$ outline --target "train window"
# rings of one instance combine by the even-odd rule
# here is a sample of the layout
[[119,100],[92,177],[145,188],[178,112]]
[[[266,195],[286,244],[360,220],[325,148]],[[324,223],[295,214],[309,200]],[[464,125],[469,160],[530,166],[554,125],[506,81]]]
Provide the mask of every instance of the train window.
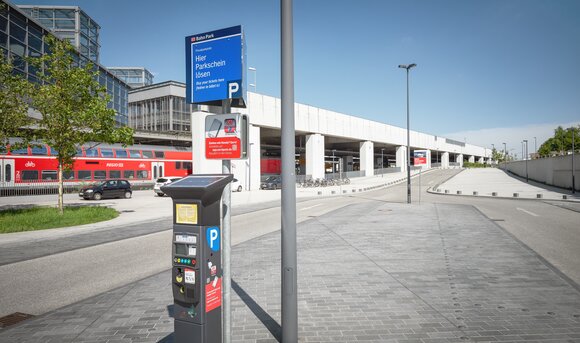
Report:
[[192,162],[183,162],[182,167],[184,168],[182,169],[192,170]]
[[91,178],[91,171],[83,170],[79,171],[78,172],[78,179],[81,180],[90,180]]
[[117,179],[121,178],[121,171],[119,170],[113,170],[109,171],[109,178],[113,179]]
[[11,166],[10,164],[6,164],[5,167],[5,181],[7,182],[11,182],[12,178],[12,171]]
[[132,170],[125,170],[123,173],[125,179],[134,179],[135,177],[135,172]]
[[152,151],[143,150],[142,152],[143,158],[153,158],[153,154]]
[[131,158],[141,158],[141,154],[140,154],[139,150],[129,150],[130,159]]
[[12,155],[28,155],[28,148],[24,148],[20,149],[11,150],[10,151]]
[[102,158],[103,157],[110,158],[114,156],[113,154],[113,150],[111,149],[106,149],[102,148],[100,149],[101,153]]
[[94,179],[106,179],[106,171],[102,170],[98,170],[94,171]]
[[175,168],[177,169],[181,169],[182,167],[181,161],[176,161],[175,164]]
[[32,155],[48,155],[48,151],[46,147],[47,146],[41,145],[37,146],[33,146],[31,147],[31,151]]
[[98,153],[97,149],[91,148],[85,148],[85,153],[86,157],[98,157]]
[[148,177],[148,171],[144,170],[138,170],[137,173],[137,178],[142,179],[147,179]]
[[55,170],[43,170],[41,174],[42,181],[43,180],[57,180],[57,171]]
[[117,158],[127,158],[128,156],[127,150],[123,149],[115,149],[115,153]]
[[34,181],[38,180],[39,174],[37,170],[26,170],[22,171],[22,180],[25,181]]
[[68,170],[63,171],[63,180],[74,180],[74,171],[70,170]]
[[154,154],[156,158],[165,158],[164,151],[154,151]]

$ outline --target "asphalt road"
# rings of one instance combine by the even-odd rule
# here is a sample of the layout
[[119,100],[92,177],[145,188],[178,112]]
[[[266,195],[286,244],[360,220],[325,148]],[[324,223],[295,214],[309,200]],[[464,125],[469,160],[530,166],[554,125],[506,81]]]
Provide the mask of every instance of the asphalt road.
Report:
[[[59,253],[24,261],[0,266],[0,316],[15,312],[21,312],[38,315],[166,270],[170,267],[170,247],[171,235],[169,230],[153,233]],[[423,202],[472,204],[488,217],[542,256],[569,278],[580,284],[580,213],[544,202],[534,201],[447,196],[426,193],[427,188],[442,182],[456,174],[459,170],[436,170],[421,176],[419,189],[419,176],[413,179],[412,203]],[[297,218],[299,222],[357,203],[382,201],[389,202],[406,202],[406,183],[391,187],[354,195],[306,200],[297,204]],[[237,244],[280,229],[280,208],[276,206],[236,214],[235,209],[232,219],[232,243]],[[26,249],[35,249],[36,242]]]

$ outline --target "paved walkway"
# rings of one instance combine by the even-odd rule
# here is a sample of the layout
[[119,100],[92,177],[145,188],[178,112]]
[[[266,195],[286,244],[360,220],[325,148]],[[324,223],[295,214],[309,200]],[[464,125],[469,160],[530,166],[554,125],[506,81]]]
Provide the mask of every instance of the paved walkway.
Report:
[[580,201],[580,194],[572,195],[571,191],[561,189],[532,181],[526,182],[525,178],[521,178],[505,172],[497,168],[476,168],[472,169],[467,169],[440,185],[433,187],[433,192],[454,195],[458,195],[458,191],[463,195],[473,195],[476,191],[478,196],[493,196],[509,198],[515,198],[514,193],[517,193],[517,197],[525,199],[538,199],[538,195],[541,199],[554,200],[562,200],[565,196],[568,200],[575,201]]
[[[343,208],[298,225],[299,338],[301,342],[491,342],[580,342],[580,287],[562,278],[558,272],[471,206],[447,204],[408,205],[370,201]],[[0,332],[0,342],[173,342],[171,274],[167,271],[149,278],[41,316]],[[234,246],[232,254],[232,276],[233,342],[274,342],[280,339],[280,231]]]

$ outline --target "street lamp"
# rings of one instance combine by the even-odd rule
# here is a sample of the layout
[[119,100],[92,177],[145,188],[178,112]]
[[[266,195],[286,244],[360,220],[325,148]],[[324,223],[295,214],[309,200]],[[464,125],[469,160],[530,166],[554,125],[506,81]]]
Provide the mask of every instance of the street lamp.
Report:
[[[534,149],[535,147],[534,151],[536,155],[537,153],[537,140],[535,136],[534,138]],[[537,159],[537,156],[536,157]]]
[[526,182],[529,182],[528,175],[528,140],[523,140],[523,143],[525,143],[525,155],[524,160],[525,158],[526,175]]
[[407,203],[411,204],[411,186],[410,173],[411,175],[410,168],[410,140],[409,107],[409,70],[412,68],[418,66],[414,63],[407,65],[399,65],[398,68],[406,69],[407,85]]
[[504,171],[507,171],[507,149],[505,141],[504,143],[502,143],[504,146]]
[[384,148],[381,148],[381,177],[384,177],[384,167],[383,163],[384,165],[384,160],[383,156]]
[[575,131],[574,127],[571,128],[572,132],[572,194],[575,194],[575,183],[574,168],[574,164],[575,146]]

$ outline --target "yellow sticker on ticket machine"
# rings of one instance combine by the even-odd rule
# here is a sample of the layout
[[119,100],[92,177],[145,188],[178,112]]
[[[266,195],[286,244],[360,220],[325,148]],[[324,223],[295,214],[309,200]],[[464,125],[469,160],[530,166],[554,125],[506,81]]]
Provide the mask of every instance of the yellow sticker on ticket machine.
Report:
[[176,208],[176,224],[198,224],[198,217],[197,204],[175,204]]

